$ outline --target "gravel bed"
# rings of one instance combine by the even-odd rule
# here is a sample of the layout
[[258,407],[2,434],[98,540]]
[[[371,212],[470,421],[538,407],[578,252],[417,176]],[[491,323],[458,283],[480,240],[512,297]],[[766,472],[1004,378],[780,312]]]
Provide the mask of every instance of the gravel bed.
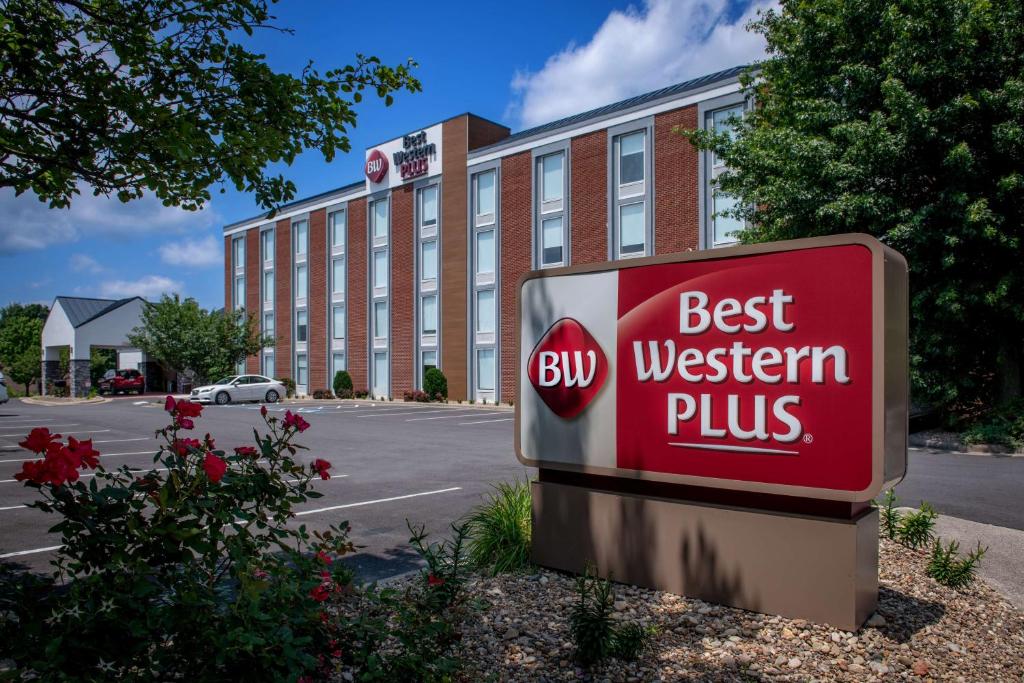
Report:
[[656,626],[659,631],[649,651],[636,663],[613,661],[588,673],[574,666],[567,619],[575,600],[572,576],[541,569],[536,574],[473,578],[469,585],[469,595],[483,606],[463,627],[462,656],[467,664],[466,681],[680,681],[890,681],[1024,681],[1024,616],[979,579],[972,588],[960,592],[945,588],[924,575],[928,555],[882,540],[880,555],[880,597],[878,611],[861,631],[852,633],[817,624],[759,614],[624,585],[615,585],[616,617]]

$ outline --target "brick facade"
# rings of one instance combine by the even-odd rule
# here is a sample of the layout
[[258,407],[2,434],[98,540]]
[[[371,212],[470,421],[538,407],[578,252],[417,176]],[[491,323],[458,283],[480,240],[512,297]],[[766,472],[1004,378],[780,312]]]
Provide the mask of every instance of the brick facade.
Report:
[[[260,323],[261,301],[261,290],[260,281],[262,273],[260,258],[259,230],[250,230],[246,233],[245,254],[245,266],[246,294],[245,311],[247,316],[254,318],[258,329]],[[257,374],[261,373],[261,367],[259,353],[246,358],[245,367],[247,373]]]
[[442,167],[440,245],[440,294],[439,321],[441,345],[440,366],[447,379],[449,398],[457,400],[468,399],[467,314],[467,250],[467,144],[469,124],[466,116],[460,116],[442,123]]
[[359,198],[348,203],[346,251],[348,268],[347,273],[346,303],[347,323],[346,354],[347,367],[350,374],[356,391],[368,390],[370,386],[368,363],[368,335],[367,318],[368,296],[368,249],[367,206],[365,198]]
[[518,370],[518,352],[515,347],[516,331],[516,287],[519,276],[531,269],[532,261],[531,231],[532,217],[531,180],[531,152],[524,152],[516,155],[503,158],[501,169],[500,208],[501,213],[500,250],[500,316],[499,401],[515,401]]
[[415,285],[414,248],[415,241],[414,228],[414,192],[412,184],[407,184],[391,192],[391,236],[389,241],[390,249],[391,270],[389,278],[390,310],[391,396],[398,397],[414,388],[414,358],[416,346],[415,331],[416,308],[413,301]]
[[331,385],[328,379],[328,358],[327,345],[328,341],[327,316],[329,249],[327,240],[326,209],[311,211],[309,217],[309,245],[308,256],[309,290],[307,302],[309,328],[308,333],[307,354],[309,373],[309,393],[319,389],[328,389]]
[[601,262],[608,260],[608,219],[607,176],[608,134],[604,129],[571,139],[571,190],[570,194],[571,226],[571,260],[573,265]]
[[695,250],[699,248],[699,180],[698,151],[686,140],[671,130],[677,126],[693,129],[697,127],[697,106],[690,106],[656,115],[654,127],[654,219],[655,233],[654,238],[655,254],[661,254]]
[[275,378],[294,378],[292,368],[292,306],[293,302],[292,291],[292,245],[290,219],[283,219],[276,222],[274,269],[275,273],[274,324],[276,341],[274,353],[275,359]]

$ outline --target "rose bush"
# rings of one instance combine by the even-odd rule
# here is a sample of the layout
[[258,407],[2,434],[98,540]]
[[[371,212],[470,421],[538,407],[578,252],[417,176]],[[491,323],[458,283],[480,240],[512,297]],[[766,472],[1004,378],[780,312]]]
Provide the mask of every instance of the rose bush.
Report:
[[50,681],[71,680],[294,680],[325,674],[342,651],[324,608],[327,598],[341,594],[352,581],[349,572],[332,559],[353,551],[345,521],[313,534],[303,526],[291,526],[296,506],[322,495],[311,488],[315,477],[329,479],[330,462],[318,458],[307,466],[297,456],[302,447],[292,440],[310,424],[299,415],[287,412],[281,421],[261,410],[267,432],[254,432],[254,444],[219,450],[209,433],[202,440],[188,435],[203,411],[200,405],[168,398],[165,405],[172,423],[156,433],[163,442],[150,468],[140,471],[125,465],[107,471],[91,441],[65,440],[45,428],[33,429],[21,445],[41,458],[25,463],[17,478],[42,495],[31,506],[59,517],[52,530],[62,536],[51,577],[8,576],[0,590],[0,641],[18,676]]

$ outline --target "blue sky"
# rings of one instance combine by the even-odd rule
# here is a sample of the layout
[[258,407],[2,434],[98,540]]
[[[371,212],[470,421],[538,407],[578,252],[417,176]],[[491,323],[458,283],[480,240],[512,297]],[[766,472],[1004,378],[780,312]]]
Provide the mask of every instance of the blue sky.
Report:
[[[350,133],[353,152],[326,164],[317,151],[305,153],[283,172],[297,184],[299,198],[360,180],[364,148],[465,111],[509,125],[514,131],[762,56],[763,42],[742,28],[757,10],[773,5],[771,0],[649,0],[633,3],[593,0],[562,3],[526,0],[513,3],[451,2],[432,3],[394,2],[384,4],[301,0],[283,0],[274,7],[278,25],[294,29],[293,36],[268,31],[252,37],[251,47],[263,52],[274,69],[297,72],[311,59],[321,71],[351,62],[357,52],[376,55],[391,65],[413,57],[424,91],[416,94],[399,94],[392,108],[366,99],[358,109],[359,123]],[[70,210],[50,210],[32,196],[15,197],[7,188],[0,190],[0,267],[6,275],[0,283],[0,302],[51,302],[56,295],[118,297],[138,294],[153,299],[172,291],[197,298],[204,307],[223,306],[222,225],[260,213],[252,197],[229,188],[198,214],[165,207],[151,197],[124,205],[83,191]]]

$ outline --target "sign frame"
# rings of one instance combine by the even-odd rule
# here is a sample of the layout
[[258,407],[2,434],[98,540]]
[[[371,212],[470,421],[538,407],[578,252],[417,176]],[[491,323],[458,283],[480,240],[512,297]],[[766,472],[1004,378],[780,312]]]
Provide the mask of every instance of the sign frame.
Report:
[[[907,263],[903,256],[870,235],[854,233],[659,255],[615,261],[530,271],[517,280],[514,354],[518,365],[514,444],[516,458],[526,466],[632,480],[678,484],[736,491],[858,503],[871,500],[884,490],[897,484],[906,475],[909,396],[908,305]],[[865,489],[854,491],[605,467],[545,460],[538,454],[525,454],[521,447],[523,392],[534,391],[522,362],[522,294],[524,283],[534,279],[622,270],[663,264],[730,259],[740,257],[851,245],[864,247],[871,253],[871,334],[872,350],[871,431],[871,481]]]

